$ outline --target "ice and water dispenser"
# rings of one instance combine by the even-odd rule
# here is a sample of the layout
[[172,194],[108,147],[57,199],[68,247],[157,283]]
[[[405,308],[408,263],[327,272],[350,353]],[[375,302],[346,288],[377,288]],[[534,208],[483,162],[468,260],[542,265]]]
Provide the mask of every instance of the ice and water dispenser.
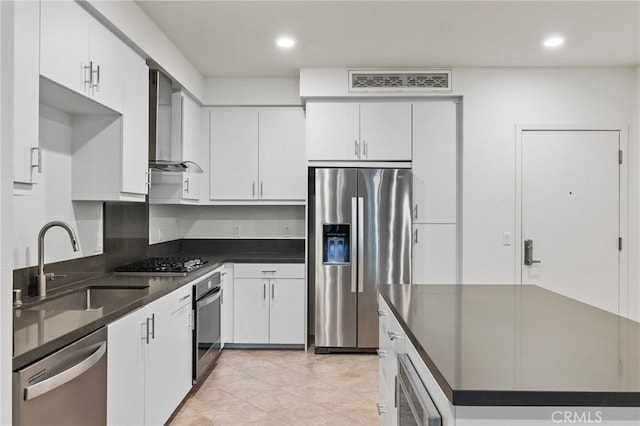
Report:
[[351,225],[347,224],[324,224],[323,227],[322,243],[323,251],[323,264],[332,265],[341,265],[350,264],[350,255],[351,251],[350,240]]

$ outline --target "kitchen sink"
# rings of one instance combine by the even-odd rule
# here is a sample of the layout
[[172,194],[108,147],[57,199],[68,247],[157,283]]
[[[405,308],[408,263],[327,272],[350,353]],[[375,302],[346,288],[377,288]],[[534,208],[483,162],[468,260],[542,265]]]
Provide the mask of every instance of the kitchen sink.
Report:
[[67,294],[63,295],[29,306],[22,308],[25,310],[50,311],[87,311],[99,309],[106,306],[119,305],[141,298],[148,294],[148,290],[144,288],[102,287],[86,287]]

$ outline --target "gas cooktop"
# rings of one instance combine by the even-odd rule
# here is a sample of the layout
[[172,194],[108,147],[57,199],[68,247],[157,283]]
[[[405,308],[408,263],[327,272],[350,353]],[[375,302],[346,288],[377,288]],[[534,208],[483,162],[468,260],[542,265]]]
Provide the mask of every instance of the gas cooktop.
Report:
[[132,263],[121,266],[115,269],[114,274],[119,275],[159,276],[185,276],[194,271],[204,266],[209,261],[196,257],[155,257]]

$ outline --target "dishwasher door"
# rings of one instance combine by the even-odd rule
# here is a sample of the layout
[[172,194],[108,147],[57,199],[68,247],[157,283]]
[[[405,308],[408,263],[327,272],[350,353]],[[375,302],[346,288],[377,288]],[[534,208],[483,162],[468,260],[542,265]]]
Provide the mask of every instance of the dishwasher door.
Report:
[[13,424],[26,426],[35,425],[106,425],[107,389],[107,332],[105,327],[85,337],[31,365],[13,373]]

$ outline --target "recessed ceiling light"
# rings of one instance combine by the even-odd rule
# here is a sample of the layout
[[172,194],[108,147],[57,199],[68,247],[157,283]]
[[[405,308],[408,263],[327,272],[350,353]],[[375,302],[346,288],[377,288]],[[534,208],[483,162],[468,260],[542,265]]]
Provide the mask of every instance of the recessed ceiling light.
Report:
[[281,36],[283,37],[279,37],[276,41],[276,45],[281,48],[283,49],[287,49],[291,48],[296,44],[296,40],[288,36]]
[[563,37],[559,36],[553,36],[544,40],[543,45],[548,48],[555,48],[560,46],[564,44],[565,40]]

